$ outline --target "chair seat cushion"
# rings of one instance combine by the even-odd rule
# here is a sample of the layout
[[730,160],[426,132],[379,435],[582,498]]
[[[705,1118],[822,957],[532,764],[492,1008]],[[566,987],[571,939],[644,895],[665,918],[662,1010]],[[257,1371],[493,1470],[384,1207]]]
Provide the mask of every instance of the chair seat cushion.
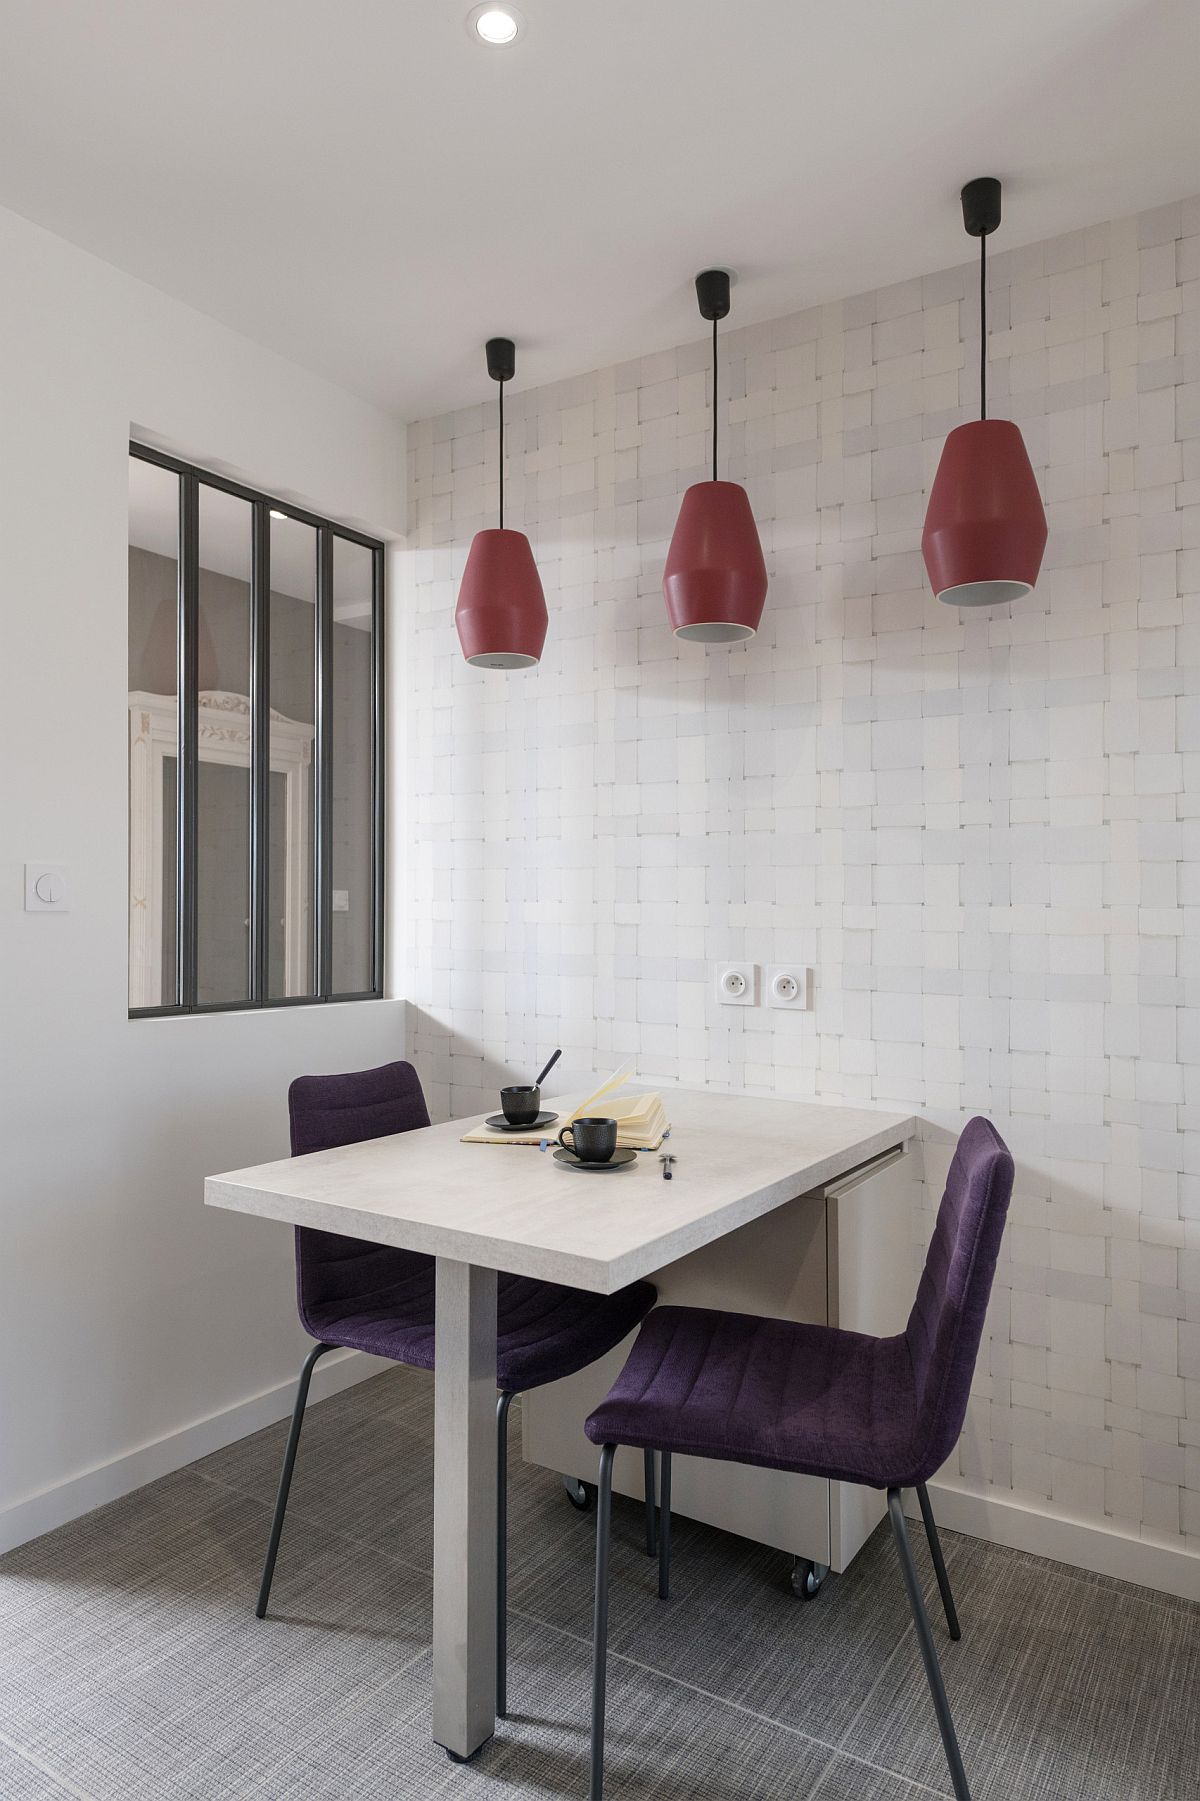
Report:
[[[571,1375],[612,1350],[649,1313],[657,1294],[650,1284],[639,1282],[606,1296],[503,1273],[498,1278],[497,1386],[516,1393]],[[433,1369],[435,1360],[435,1279],[433,1258],[409,1254],[391,1265],[396,1277],[373,1292],[311,1305],[302,1310],[305,1328],[321,1342],[353,1348],[419,1368]]]
[[592,1442],[643,1446],[883,1487],[913,1480],[917,1412],[913,1373],[905,1338],[878,1339],[831,1328],[708,1310],[665,1306],[651,1312],[614,1387],[585,1424]]

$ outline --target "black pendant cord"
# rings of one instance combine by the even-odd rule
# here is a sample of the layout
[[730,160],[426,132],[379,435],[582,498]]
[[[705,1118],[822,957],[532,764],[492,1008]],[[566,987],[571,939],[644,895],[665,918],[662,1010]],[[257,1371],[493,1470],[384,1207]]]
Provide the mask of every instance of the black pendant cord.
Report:
[[980,352],[980,382],[981,420],[987,420],[987,388],[986,384],[987,362],[986,263],[986,233],[981,235],[980,308],[981,347]]
[[713,322],[713,413],[712,454],[713,482],[717,481],[718,396],[718,352],[717,335],[718,321],[714,317]]
[[504,444],[504,382],[502,378],[499,383],[499,528],[504,529],[504,463],[505,459]]
[[979,304],[980,334],[979,375],[981,420],[987,420],[987,371],[988,349],[987,300],[987,236],[1000,227],[1002,208],[1001,182],[996,177],[979,177],[965,184],[960,194],[964,227],[968,234],[980,239],[980,281]]

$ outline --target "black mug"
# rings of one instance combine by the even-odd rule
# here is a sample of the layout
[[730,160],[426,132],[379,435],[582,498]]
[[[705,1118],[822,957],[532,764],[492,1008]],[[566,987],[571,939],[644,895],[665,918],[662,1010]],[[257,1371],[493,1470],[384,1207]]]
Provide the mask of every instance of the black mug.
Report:
[[500,1092],[501,1106],[506,1120],[513,1126],[527,1127],[535,1124],[540,1112],[540,1087],[533,1085],[505,1087]]
[[[583,1162],[609,1162],[617,1147],[617,1121],[610,1118],[589,1117],[576,1119],[561,1130],[558,1136],[558,1143]],[[571,1143],[567,1142],[567,1133],[571,1134]]]

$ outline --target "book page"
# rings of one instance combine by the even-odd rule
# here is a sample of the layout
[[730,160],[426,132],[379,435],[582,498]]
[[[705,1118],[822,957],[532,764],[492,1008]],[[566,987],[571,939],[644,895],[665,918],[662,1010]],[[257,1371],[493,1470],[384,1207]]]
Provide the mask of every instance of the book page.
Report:
[[629,1059],[611,1075],[579,1106],[569,1116],[568,1123],[578,1117],[605,1116],[597,1113],[598,1104],[626,1082],[631,1077],[633,1066],[633,1059]]

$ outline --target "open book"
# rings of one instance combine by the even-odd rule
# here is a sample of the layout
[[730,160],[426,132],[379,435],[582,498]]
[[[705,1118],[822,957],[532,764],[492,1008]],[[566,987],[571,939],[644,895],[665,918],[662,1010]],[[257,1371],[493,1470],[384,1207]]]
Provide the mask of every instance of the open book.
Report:
[[520,1145],[538,1145],[546,1138],[555,1138],[564,1127],[577,1117],[603,1117],[616,1119],[618,1127],[617,1138],[618,1148],[657,1150],[670,1127],[661,1096],[656,1093],[643,1093],[617,1098],[616,1091],[629,1079],[630,1065],[625,1064],[582,1101],[561,1112],[554,1125],[523,1132],[498,1131],[482,1125],[465,1134],[461,1142]]

